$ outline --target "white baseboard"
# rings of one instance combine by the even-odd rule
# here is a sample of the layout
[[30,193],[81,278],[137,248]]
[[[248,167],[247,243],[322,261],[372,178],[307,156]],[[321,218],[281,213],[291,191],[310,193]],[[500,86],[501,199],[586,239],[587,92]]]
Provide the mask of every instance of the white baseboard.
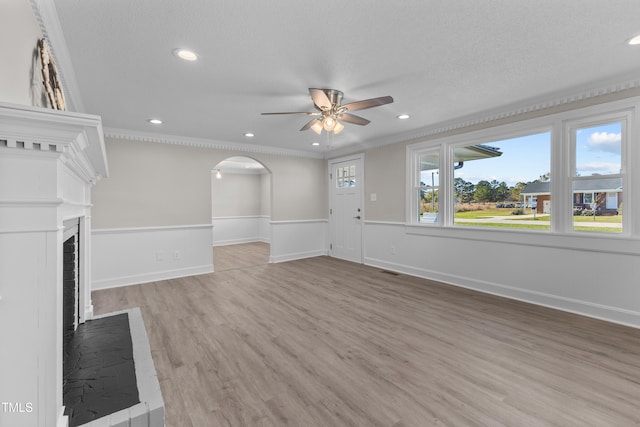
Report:
[[295,253],[283,254],[275,256],[270,256],[270,263],[277,263],[291,261],[301,259],[328,255],[327,251],[318,250],[316,251],[312,251]]
[[[623,257],[617,254],[594,253],[569,249],[556,249],[498,242],[483,242],[443,236],[424,236],[406,233],[403,224],[368,224],[365,228],[365,239],[366,245],[364,263],[371,266],[538,305],[634,327],[640,329],[640,303],[635,296],[637,287],[633,272],[637,263],[635,257]],[[616,280],[605,280],[603,274],[593,274],[593,270],[582,268],[588,265],[597,265],[615,268]]]
[[240,244],[259,242],[264,243],[270,243],[269,239],[262,238],[258,237],[248,238],[236,239],[217,241],[213,241],[213,246],[224,246]]
[[128,276],[116,277],[93,281],[92,290],[98,290],[119,287],[158,281],[211,273],[214,271],[213,264],[206,265],[181,269],[167,270]]
[[327,237],[328,229],[328,221],[323,219],[317,220],[283,221],[271,221],[271,251],[270,262],[275,263],[318,256],[327,255],[328,251]]
[[89,320],[93,318],[94,316],[94,308],[93,304],[92,304],[85,306],[85,315],[84,319],[87,320]]
[[595,318],[638,328],[640,327],[640,313],[632,311],[601,305],[534,291],[521,289],[500,284],[477,280],[472,278],[437,272],[371,258],[366,258],[365,263],[366,265],[439,282],[446,284],[525,302]]
[[218,217],[212,218],[212,236],[213,246],[217,246],[246,243],[261,241],[269,243],[270,237],[270,217],[266,216],[238,216],[234,217]]
[[210,223],[205,225],[191,225],[164,227],[154,227],[96,230],[92,231],[92,290],[102,289],[208,273],[213,272],[213,252]]

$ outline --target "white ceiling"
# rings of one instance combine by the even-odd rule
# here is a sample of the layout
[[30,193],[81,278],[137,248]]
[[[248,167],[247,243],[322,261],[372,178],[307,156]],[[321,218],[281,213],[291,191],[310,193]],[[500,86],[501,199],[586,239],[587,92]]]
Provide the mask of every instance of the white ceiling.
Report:
[[[311,2],[296,0],[108,0],[54,0],[79,90],[71,96],[80,99],[85,112],[101,115],[105,127],[237,143],[284,148],[318,153],[355,144],[405,138],[430,126],[571,90],[627,77],[640,70],[640,46],[628,46],[626,40],[640,33],[640,0],[492,0],[442,1],[422,0],[380,1],[364,0]],[[344,92],[344,103],[391,94],[396,102],[356,113],[372,121],[367,127],[347,124],[344,131],[332,139],[299,129],[310,119],[305,116],[261,116],[260,112],[313,111],[307,90],[311,87],[339,89]],[[176,58],[171,51],[184,47],[199,53],[200,60],[191,64]],[[154,116],[165,122],[157,127],[145,121]],[[401,112],[411,114],[409,121],[395,119]],[[255,138],[245,138],[244,132],[254,132]],[[321,147],[310,146],[316,140]]]

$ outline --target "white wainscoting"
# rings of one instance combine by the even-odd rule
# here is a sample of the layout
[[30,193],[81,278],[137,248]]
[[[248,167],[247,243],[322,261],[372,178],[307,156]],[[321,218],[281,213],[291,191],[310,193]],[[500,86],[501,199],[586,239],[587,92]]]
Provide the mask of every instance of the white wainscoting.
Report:
[[233,217],[216,217],[212,218],[213,229],[212,230],[212,236],[213,246],[218,246],[245,243],[254,242],[270,242],[270,216],[235,216]]
[[271,221],[271,251],[270,262],[275,263],[317,256],[328,255],[328,220],[324,219],[318,220],[276,221]]
[[109,229],[93,229],[92,234],[92,289],[95,290],[200,274],[213,272],[213,257],[211,224],[197,225]]
[[[545,245],[539,242],[546,236],[510,233],[511,239],[482,239],[475,235],[496,232],[491,231],[451,230],[446,234],[439,230],[418,233],[401,223],[365,222],[365,264],[523,301],[640,328],[640,303],[638,281],[640,274],[640,255],[621,251],[598,251],[586,246],[557,244],[565,237],[547,236],[555,244]],[[566,241],[572,244],[573,240],[567,236]]]

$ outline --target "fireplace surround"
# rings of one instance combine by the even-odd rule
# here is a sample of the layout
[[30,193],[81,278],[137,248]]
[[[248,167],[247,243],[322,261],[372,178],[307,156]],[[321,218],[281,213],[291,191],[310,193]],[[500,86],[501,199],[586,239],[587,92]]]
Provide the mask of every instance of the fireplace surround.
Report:
[[4,327],[0,355],[0,426],[61,427],[67,425],[62,400],[62,378],[64,251],[64,224],[74,223],[77,230],[74,251],[78,261],[75,276],[78,285],[73,297],[79,303],[72,316],[81,323],[94,316],[90,296],[91,284],[91,187],[108,173],[101,119],[97,116],[18,105],[0,103],[0,324]]

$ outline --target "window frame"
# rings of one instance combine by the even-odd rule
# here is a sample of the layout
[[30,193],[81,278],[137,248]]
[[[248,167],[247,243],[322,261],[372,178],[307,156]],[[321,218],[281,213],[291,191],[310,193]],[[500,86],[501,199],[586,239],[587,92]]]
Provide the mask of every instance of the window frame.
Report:
[[[442,217],[441,213],[443,208],[442,192],[439,190],[442,185],[442,146],[429,147],[428,146],[415,151],[411,158],[412,165],[411,170],[411,182],[408,189],[408,199],[410,202],[410,211],[407,212],[410,221],[414,221],[421,226],[426,226],[431,227],[438,226],[442,226]],[[439,179],[438,200],[438,221],[432,222],[419,222],[419,198],[417,195],[420,188],[420,157],[425,154],[437,153],[439,161],[439,166],[438,170],[440,175]]]
[[[634,197],[634,191],[640,184],[635,182],[640,175],[632,172],[640,168],[640,124],[637,115],[640,104],[640,97],[636,96],[620,100],[573,109],[551,113],[534,118],[484,128],[439,138],[429,135],[428,139],[406,145],[406,190],[405,229],[408,234],[415,234],[518,243],[522,241],[522,235],[527,234],[527,244],[556,247],[575,248],[579,246],[592,251],[582,241],[595,239],[599,241],[598,250],[620,253],[640,254],[640,197]],[[549,131],[551,135],[550,170],[552,177],[561,177],[551,180],[552,205],[550,230],[508,229],[489,227],[454,226],[453,221],[454,208],[453,185],[453,147],[481,144]],[[623,183],[623,198],[624,202],[623,229],[621,233],[593,233],[573,229],[573,209],[571,169],[575,161],[575,144],[570,137],[571,129],[611,123],[624,119],[621,164]],[[437,224],[419,223],[416,218],[417,197],[413,198],[413,184],[419,176],[417,157],[420,153],[440,149],[439,220]]]
[[[550,154],[552,159],[549,166],[551,169],[553,162],[553,128],[546,123],[537,119],[524,122],[518,122],[511,124],[453,136],[426,142],[413,144],[407,147],[407,164],[411,164],[409,175],[408,183],[419,181],[419,155],[440,149],[440,175],[439,206],[440,218],[439,225],[443,227],[470,228],[480,228],[466,225],[454,225],[455,199],[453,192],[455,149],[468,146],[483,144],[489,145],[494,142],[547,132],[551,134]],[[415,214],[416,210],[412,211],[407,210],[406,221],[407,225],[433,226],[431,224],[419,223]],[[412,208],[417,206],[417,200],[411,200],[413,192],[408,192],[407,196]],[[496,229],[491,227],[481,227],[483,228]]]
[[[607,178],[621,178],[623,203],[627,201],[629,196],[628,185],[628,151],[630,126],[633,116],[633,111],[629,109],[584,117],[564,122],[564,135],[568,147],[567,189],[573,202],[573,182],[592,180],[594,176],[577,176],[577,140],[576,136],[579,129],[589,128],[621,122],[621,173],[615,174],[602,175]],[[574,230],[573,203],[567,209],[571,209],[570,223],[565,224],[565,232],[595,235],[597,237],[603,235],[630,236],[630,226],[629,215],[623,212],[621,233],[616,233],[578,230]],[[597,192],[592,192],[593,199]]]

